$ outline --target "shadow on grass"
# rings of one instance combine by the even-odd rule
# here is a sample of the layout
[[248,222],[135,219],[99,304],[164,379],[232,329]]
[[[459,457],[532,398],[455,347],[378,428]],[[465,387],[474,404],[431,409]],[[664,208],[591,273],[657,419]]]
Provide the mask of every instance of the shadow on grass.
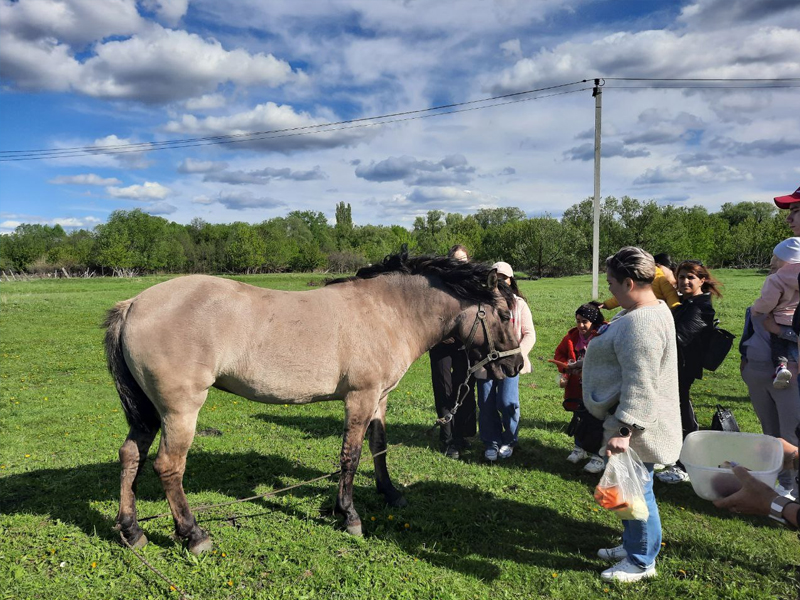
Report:
[[[597,569],[597,561],[583,557],[594,555],[588,551],[604,544],[614,532],[604,525],[576,520],[552,508],[498,498],[486,491],[453,483],[420,482],[405,489],[410,506],[401,510],[391,509],[397,520],[387,521],[387,509],[372,485],[357,485],[353,495],[363,518],[366,537],[391,540],[411,556],[479,579],[494,580],[502,571],[495,561],[510,561],[554,569]],[[46,469],[5,476],[0,491],[0,514],[38,514],[76,526],[89,536],[97,535],[108,542],[118,543],[118,535],[113,529],[115,515],[104,513],[92,506],[96,502],[109,502],[118,498],[119,464],[109,462],[62,469]],[[280,488],[297,480],[306,480],[326,474],[321,471],[298,466],[296,462],[272,455],[264,456],[252,452],[226,454],[195,452],[189,454],[185,482],[186,493],[219,492],[234,498],[254,495],[265,486]],[[267,498],[197,514],[198,520],[204,527],[215,526],[237,525],[241,521],[278,511],[308,521],[307,507]],[[336,494],[335,476],[330,483],[324,482],[295,489],[291,494],[296,498],[312,498],[322,495],[320,516],[309,519],[321,527],[331,527],[330,511]],[[157,477],[148,468],[141,478],[138,496],[141,500],[157,501],[166,509],[164,495]],[[141,523],[152,543],[169,547],[175,543],[169,536],[156,532],[164,524],[161,520],[158,527],[149,522]],[[383,515],[373,523],[365,515]],[[265,511],[253,511],[254,505]]]
[[[91,464],[62,469],[44,469],[4,477],[0,489],[0,514],[39,514],[75,525],[88,535],[97,535],[106,540],[119,540],[119,535],[114,529],[116,514],[104,514],[91,505],[95,502],[118,501],[120,468],[117,462]],[[305,480],[325,474],[318,471],[297,466],[295,462],[277,456],[263,455],[253,452],[237,454],[223,454],[195,451],[189,453],[184,488],[187,494],[206,492],[219,492],[235,498],[256,495],[255,489],[262,485],[283,488],[291,482],[286,478]],[[148,460],[139,482],[137,496],[139,500],[162,502],[167,511],[166,499],[160,482],[151,469],[152,460]],[[149,539],[158,544],[169,545],[174,543],[169,537],[147,531]],[[139,517],[147,517],[140,509]]]

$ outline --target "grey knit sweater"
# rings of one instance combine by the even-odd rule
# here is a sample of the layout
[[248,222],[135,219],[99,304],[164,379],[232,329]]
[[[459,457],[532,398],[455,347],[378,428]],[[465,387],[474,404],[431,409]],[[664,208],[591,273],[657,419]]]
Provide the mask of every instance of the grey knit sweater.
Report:
[[587,410],[597,418],[604,419],[605,441],[615,434],[622,424],[644,428],[634,428],[631,445],[644,462],[672,464],[679,458],[682,442],[682,434],[679,404],[676,339],[674,323],[670,310],[662,300],[656,305],[643,307],[630,311],[624,310],[617,314],[603,333],[592,339],[587,348],[583,366],[583,397]]

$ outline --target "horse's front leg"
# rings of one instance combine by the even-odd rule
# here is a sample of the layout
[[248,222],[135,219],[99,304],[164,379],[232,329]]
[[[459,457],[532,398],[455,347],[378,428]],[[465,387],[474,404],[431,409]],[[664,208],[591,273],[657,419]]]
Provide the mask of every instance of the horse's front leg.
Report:
[[406,506],[407,502],[401,493],[394,486],[390,478],[387,467],[386,458],[387,441],[385,425],[385,419],[387,396],[383,396],[379,401],[378,408],[371,421],[369,430],[370,450],[373,456],[377,491],[383,495],[387,504],[393,507],[401,508]]
[[373,390],[368,391],[356,391],[348,393],[345,400],[345,427],[342,450],[340,460],[341,469],[338,494],[335,509],[336,514],[343,515],[347,532],[353,535],[362,536],[361,520],[353,504],[353,480],[359,464],[363,441],[368,425],[376,411],[378,402],[378,393]]

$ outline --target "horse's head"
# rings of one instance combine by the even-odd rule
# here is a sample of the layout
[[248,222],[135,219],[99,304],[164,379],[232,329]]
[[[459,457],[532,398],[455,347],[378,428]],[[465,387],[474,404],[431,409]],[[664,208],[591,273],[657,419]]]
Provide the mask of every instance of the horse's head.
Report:
[[474,304],[465,309],[460,316],[457,336],[464,344],[468,352],[471,365],[477,376],[485,376],[491,379],[499,379],[516,376],[523,367],[524,361],[519,349],[519,341],[514,330],[508,303],[513,301],[513,294],[507,289],[499,290],[496,271],[492,270],[488,275],[487,286],[495,295],[494,305],[487,303]]

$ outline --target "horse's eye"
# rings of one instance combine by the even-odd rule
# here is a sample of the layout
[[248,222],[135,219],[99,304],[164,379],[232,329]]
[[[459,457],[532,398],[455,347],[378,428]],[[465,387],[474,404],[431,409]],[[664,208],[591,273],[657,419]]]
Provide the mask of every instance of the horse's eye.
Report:
[[506,311],[499,311],[499,317],[502,323],[503,321],[504,323],[509,321],[511,317],[510,312]]

